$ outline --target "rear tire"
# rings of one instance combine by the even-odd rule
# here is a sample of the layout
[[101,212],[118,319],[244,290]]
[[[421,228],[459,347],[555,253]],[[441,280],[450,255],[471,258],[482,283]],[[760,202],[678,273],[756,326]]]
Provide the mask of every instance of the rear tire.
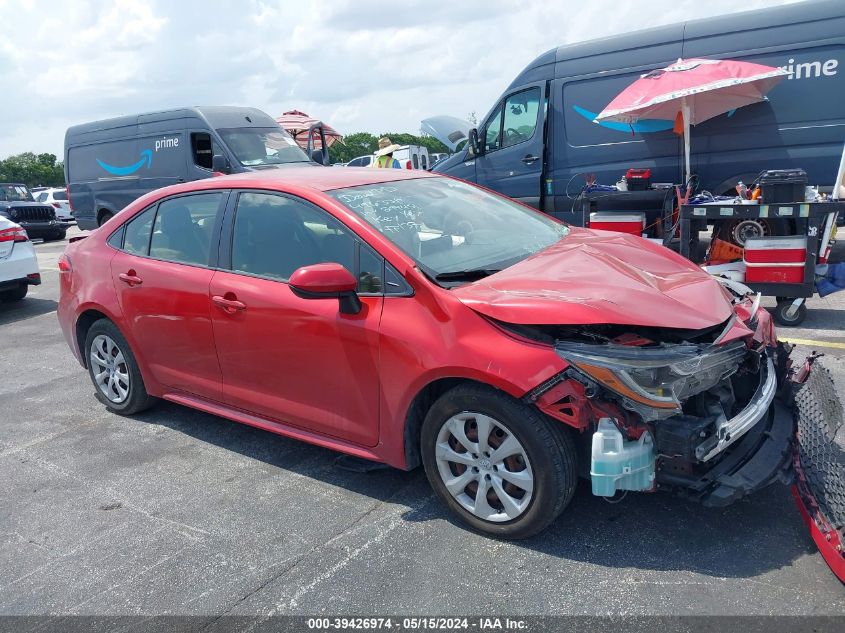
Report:
[[496,538],[520,539],[532,536],[547,528],[560,514],[572,498],[577,484],[577,454],[570,432],[562,424],[549,421],[538,411],[490,387],[474,384],[457,386],[439,398],[430,409],[422,425],[421,436],[422,461],[429,481],[440,500],[465,524],[474,530]]
[[115,215],[109,211],[101,211],[97,217],[97,222],[98,226],[101,226],[113,217]]
[[25,283],[21,283],[15,288],[0,292],[0,300],[7,302],[19,301],[26,297],[29,285]]
[[127,341],[114,323],[106,319],[100,319],[90,327],[86,336],[84,351],[90,377],[95,388],[95,397],[111,411],[121,415],[132,415],[150,407],[156,400],[147,394],[137,362]]

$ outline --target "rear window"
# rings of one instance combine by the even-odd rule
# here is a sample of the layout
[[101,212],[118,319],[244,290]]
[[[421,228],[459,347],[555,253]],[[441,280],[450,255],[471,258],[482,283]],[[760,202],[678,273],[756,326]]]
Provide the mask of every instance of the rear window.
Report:
[[65,189],[61,189],[63,190],[58,190],[53,192],[53,199],[63,201],[68,200],[68,198],[67,193]]

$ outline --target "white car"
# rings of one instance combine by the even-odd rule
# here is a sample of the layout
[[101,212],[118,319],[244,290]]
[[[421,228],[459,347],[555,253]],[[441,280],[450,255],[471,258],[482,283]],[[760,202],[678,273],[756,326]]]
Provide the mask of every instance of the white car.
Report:
[[63,221],[75,221],[70,205],[66,188],[49,188],[32,194],[37,202],[49,204],[55,208],[55,213],[58,220]]
[[4,217],[0,216],[0,302],[18,301],[26,297],[29,285],[38,285],[42,283],[35,250],[24,229],[20,226]]

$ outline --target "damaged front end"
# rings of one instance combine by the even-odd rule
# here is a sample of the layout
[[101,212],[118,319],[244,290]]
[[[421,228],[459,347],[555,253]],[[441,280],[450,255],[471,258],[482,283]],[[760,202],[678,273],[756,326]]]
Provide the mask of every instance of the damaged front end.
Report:
[[726,292],[732,297],[735,316],[707,330],[686,331],[669,328],[613,326],[508,326],[513,333],[550,344],[569,367],[525,396],[543,412],[582,431],[583,475],[590,478],[595,495],[612,496],[623,490],[667,490],[710,506],[723,506],[778,481],[789,485],[820,549],[839,579],[845,580],[845,450],[834,441],[844,418],[830,375],[822,368],[813,369],[814,356],[796,368],[790,359],[791,348],[777,341],[769,313],[759,308],[759,299],[743,286],[726,281]]
[[747,294],[747,288],[727,284],[725,292],[733,298],[734,316],[706,330],[687,331],[669,328],[610,325],[570,326],[510,326],[516,333],[552,344],[557,354],[569,364],[567,369],[526,396],[547,414],[583,430],[591,454],[589,475],[596,495],[610,496],[621,490],[669,490],[713,506],[722,506],[777,481],[791,482],[795,423],[791,408],[790,351],[776,341],[769,313],[759,309],[759,299]]

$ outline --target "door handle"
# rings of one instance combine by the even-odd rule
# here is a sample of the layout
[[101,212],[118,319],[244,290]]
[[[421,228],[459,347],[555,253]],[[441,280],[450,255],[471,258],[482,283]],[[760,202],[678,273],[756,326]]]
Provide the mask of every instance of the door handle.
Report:
[[139,277],[137,276],[134,270],[131,270],[126,273],[122,273],[118,275],[119,279],[131,287],[137,285],[141,285],[144,281]]
[[241,311],[246,309],[246,304],[240,301],[222,296],[216,295],[211,297],[213,303],[229,314],[233,314],[236,312]]
[[523,163],[529,165],[538,160],[539,156],[529,155],[531,154],[527,155],[521,159]]

